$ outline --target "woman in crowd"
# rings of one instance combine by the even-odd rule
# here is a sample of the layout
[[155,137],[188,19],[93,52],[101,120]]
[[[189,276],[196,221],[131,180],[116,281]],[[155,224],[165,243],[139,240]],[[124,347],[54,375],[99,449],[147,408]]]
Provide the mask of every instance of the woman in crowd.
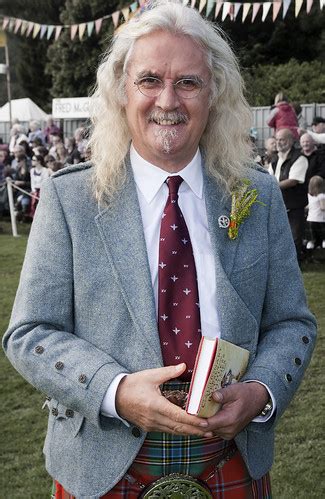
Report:
[[46,168],[44,159],[42,155],[32,156],[32,167],[30,172],[31,184],[31,191],[33,195],[31,207],[31,216],[33,217],[39,200],[41,187],[42,183],[45,179],[49,177],[49,170]]

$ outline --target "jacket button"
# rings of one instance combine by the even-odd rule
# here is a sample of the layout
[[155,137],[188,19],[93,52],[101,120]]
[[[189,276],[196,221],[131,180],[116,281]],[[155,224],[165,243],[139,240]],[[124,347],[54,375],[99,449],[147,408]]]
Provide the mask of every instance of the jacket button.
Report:
[[44,351],[44,347],[40,345],[37,345],[35,348],[35,352],[38,354],[42,354]]
[[292,376],[290,374],[286,374],[286,376],[285,376],[287,381],[290,383],[292,380]]
[[52,408],[52,412],[51,410],[53,416],[58,416],[58,409],[56,408]]
[[302,339],[302,340],[304,344],[308,344],[309,342],[309,338],[307,336],[303,336]]
[[57,363],[56,361],[55,368],[58,370],[62,370],[64,367],[64,363],[60,361],[58,361]]
[[74,416],[74,411],[70,409],[67,409],[65,413],[66,417],[71,418],[75,417]]
[[294,360],[295,364],[299,366],[299,364],[300,366],[302,362],[300,358],[296,357]]
[[85,383],[87,379],[86,375],[84,374],[80,374],[78,378],[78,381],[81,383]]
[[132,435],[137,438],[139,438],[141,435],[141,430],[137,427],[133,427],[132,430]]

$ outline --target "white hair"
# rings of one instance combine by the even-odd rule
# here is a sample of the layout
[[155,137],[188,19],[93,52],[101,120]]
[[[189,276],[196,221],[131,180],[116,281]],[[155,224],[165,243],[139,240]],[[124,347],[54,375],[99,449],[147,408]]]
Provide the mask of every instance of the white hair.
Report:
[[221,29],[201,17],[197,10],[182,5],[177,1],[157,1],[154,6],[129,22],[119,30],[105,54],[97,72],[97,85],[93,95],[91,110],[93,129],[90,144],[94,166],[94,186],[97,199],[101,201],[106,196],[111,197],[125,180],[125,170],[124,159],[127,153],[131,139],[124,108],[126,101],[125,87],[126,79],[126,66],[135,43],[139,38],[159,30],[165,30],[175,35],[189,36],[205,51],[208,65],[212,75],[212,82],[210,110],[207,126],[201,138],[200,144],[205,160],[207,170],[229,193],[246,173],[251,164],[251,147],[248,140],[248,132],[251,126],[252,118],[250,108],[243,95],[244,86],[236,58]]

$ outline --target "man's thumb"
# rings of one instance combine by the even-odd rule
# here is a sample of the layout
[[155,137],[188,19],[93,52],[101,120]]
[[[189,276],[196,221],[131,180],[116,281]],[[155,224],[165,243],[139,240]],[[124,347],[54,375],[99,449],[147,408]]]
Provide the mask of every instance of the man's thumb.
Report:
[[186,363],[182,363],[175,366],[170,366],[164,367],[159,369],[160,373],[159,372],[160,377],[159,382],[160,384],[172,379],[176,378],[182,374],[186,368]]

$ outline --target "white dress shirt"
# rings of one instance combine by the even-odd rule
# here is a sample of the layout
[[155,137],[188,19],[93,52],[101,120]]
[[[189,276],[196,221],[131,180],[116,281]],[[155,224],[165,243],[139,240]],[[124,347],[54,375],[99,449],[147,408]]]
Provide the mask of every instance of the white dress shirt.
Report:
[[[130,157],[141,213],[149,263],[156,308],[156,312],[158,316],[158,261],[161,217],[168,197],[168,187],[165,181],[170,176],[179,175],[184,179],[178,190],[179,197],[178,202],[187,225],[192,245],[197,275],[202,335],[214,338],[220,337],[220,328],[217,309],[215,269],[214,259],[208,225],[205,201],[203,191],[203,184],[202,161],[199,149],[190,163],[179,172],[172,174],[153,165],[143,159],[131,144]],[[104,415],[119,418],[115,406],[115,397],[118,384],[126,374],[121,373],[111,383],[102,402],[101,411]],[[274,407],[276,401],[272,398]]]

